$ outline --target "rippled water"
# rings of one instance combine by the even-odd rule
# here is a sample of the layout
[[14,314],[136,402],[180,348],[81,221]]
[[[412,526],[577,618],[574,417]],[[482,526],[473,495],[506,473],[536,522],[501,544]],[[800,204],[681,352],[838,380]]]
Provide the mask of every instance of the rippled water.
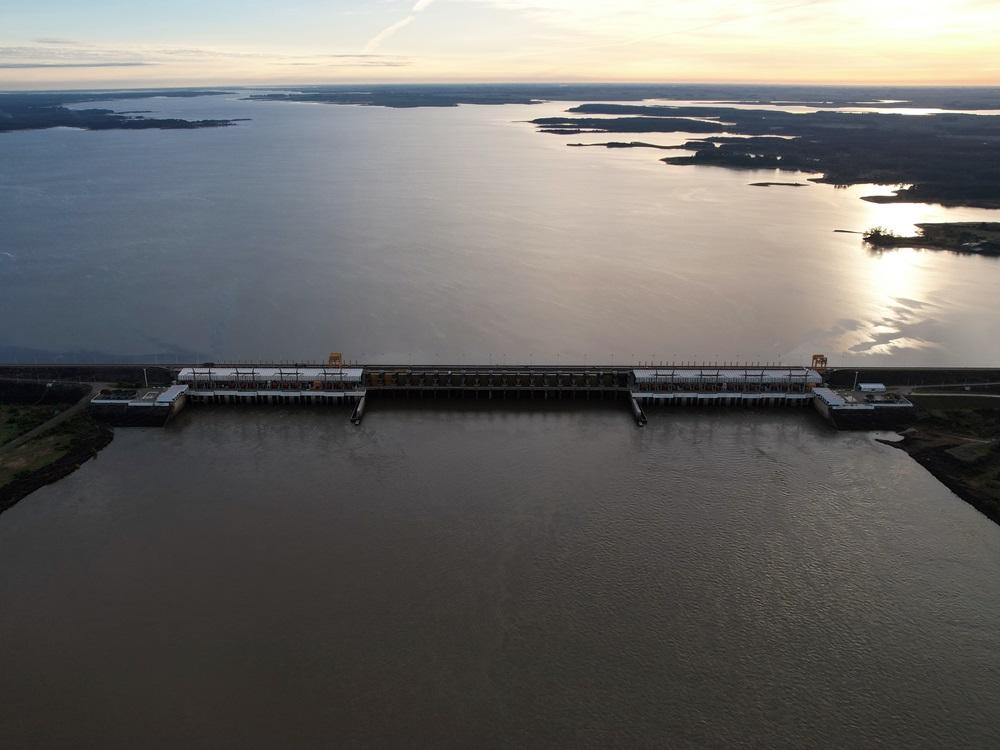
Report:
[[[572,103],[414,110],[239,101],[234,97],[129,101],[127,108],[188,117],[250,117],[237,127],[195,131],[87,132],[68,130],[5,134],[0,145],[0,317],[18,322],[0,332],[0,346],[10,357],[27,359],[67,350],[183,358],[318,360],[335,348],[360,361],[806,360],[814,352],[827,352],[833,362],[996,365],[1000,358],[1000,307],[996,300],[1000,261],[922,250],[868,251],[854,232],[878,225],[909,232],[918,221],[999,218],[1000,212],[904,204],[878,205],[857,199],[889,188],[749,187],[752,181],[803,179],[804,175],[662,165],[660,150],[567,149],[566,142],[608,140],[608,136],[562,137],[535,133],[525,119],[560,113]],[[685,134],[642,137],[666,145],[686,140]]]
[[339,411],[192,410],[166,430],[121,430],[108,450],[68,479],[36,493],[0,518],[0,723],[6,748],[640,747],[836,747],[987,748],[1000,743],[994,709],[1000,686],[1000,530],[936,482],[904,454],[863,435],[833,433],[810,412],[653,411],[648,428],[638,431],[624,408],[485,411],[382,406],[357,429]]

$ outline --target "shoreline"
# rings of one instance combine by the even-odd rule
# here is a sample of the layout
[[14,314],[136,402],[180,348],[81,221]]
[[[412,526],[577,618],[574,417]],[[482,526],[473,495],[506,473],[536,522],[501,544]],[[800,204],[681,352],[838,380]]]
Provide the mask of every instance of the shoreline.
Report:
[[967,208],[1000,209],[1000,199],[962,199],[932,198],[909,194],[904,189],[888,195],[879,195],[863,196],[859,199],[868,202],[878,204],[909,203],[924,205],[937,205],[949,208]]
[[13,507],[19,502],[37,490],[54,483],[75,472],[85,463],[97,457],[99,453],[113,441],[114,433],[109,427],[99,424],[91,440],[80,440],[66,453],[55,460],[36,469],[28,471],[26,476],[14,479],[0,487],[0,514]]
[[938,481],[960,498],[995,523],[1000,525],[1000,506],[996,499],[976,488],[970,486],[958,473],[963,466],[962,462],[948,454],[948,450],[958,446],[954,444],[949,445],[935,439],[928,434],[920,432],[919,428],[910,428],[900,441],[889,441],[878,438],[878,442],[906,453]]
[[942,484],[995,523],[1000,524],[1000,419],[999,396],[991,392],[971,394],[967,393],[944,392],[940,393],[915,393],[912,397],[918,409],[917,421],[909,428],[900,432],[901,440],[894,442],[878,439],[879,442],[904,451]]
[[864,234],[864,242],[875,249],[916,248],[949,251],[967,255],[977,255],[987,257],[1000,257],[1000,222],[941,222],[916,224],[921,233],[913,236],[899,236],[880,228],[873,229]]
[[39,424],[24,424],[23,417],[18,416],[16,426],[21,426],[0,447],[0,514],[40,488],[55,482],[72,473],[84,463],[94,457],[113,440],[114,434],[110,427],[94,419],[88,412],[88,404],[95,387],[80,383],[49,384],[44,386],[36,382],[2,380],[0,384],[1,405],[17,411],[26,407],[38,409],[43,400],[47,409],[58,408],[53,415]]

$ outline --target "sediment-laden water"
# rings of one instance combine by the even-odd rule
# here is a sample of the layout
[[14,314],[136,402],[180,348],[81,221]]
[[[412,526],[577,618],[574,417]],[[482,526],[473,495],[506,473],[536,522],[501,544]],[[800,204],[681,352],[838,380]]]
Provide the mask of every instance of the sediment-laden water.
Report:
[[864,434],[836,434],[809,411],[652,410],[648,427],[639,431],[622,405],[492,411],[457,402],[432,408],[376,403],[359,429],[344,410],[191,409],[165,430],[119,430],[113,444],[74,475],[25,499],[0,518],[0,724],[5,748],[550,747],[987,748],[1000,743],[994,710],[1000,683],[1000,531],[904,455]]

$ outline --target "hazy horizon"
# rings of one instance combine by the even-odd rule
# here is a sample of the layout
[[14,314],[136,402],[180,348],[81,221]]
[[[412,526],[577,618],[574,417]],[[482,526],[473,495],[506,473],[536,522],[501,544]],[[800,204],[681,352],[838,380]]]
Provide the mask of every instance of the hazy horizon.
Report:
[[484,79],[372,80],[350,80],[304,81],[300,79],[277,82],[235,82],[230,80],[208,81],[197,84],[170,84],[156,85],[141,83],[111,82],[107,85],[61,85],[12,87],[4,88],[0,84],[0,93],[60,92],[65,91],[92,92],[170,91],[197,90],[201,91],[234,89],[247,90],[275,88],[303,89],[310,88],[364,86],[382,87],[407,86],[526,86],[602,86],[611,85],[645,87],[727,87],[764,86],[774,88],[796,88],[812,86],[818,89],[829,88],[856,88],[862,90],[883,88],[904,89],[996,89],[1000,84],[954,83],[899,83],[890,81],[862,82],[817,82],[754,80],[615,80],[583,79],[525,80],[506,79],[488,80]]
[[579,82],[880,85],[998,85],[1000,69],[991,41],[1000,29],[1000,5],[974,0],[945,4],[891,0],[873,6],[860,0],[762,0],[734,5],[720,0],[623,0],[610,8],[596,0],[387,0],[383,2],[298,0],[276,9],[270,3],[221,0],[210,5],[184,0],[165,6],[102,0],[84,4],[55,0],[28,5],[0,0],[0,90],[313,84]]

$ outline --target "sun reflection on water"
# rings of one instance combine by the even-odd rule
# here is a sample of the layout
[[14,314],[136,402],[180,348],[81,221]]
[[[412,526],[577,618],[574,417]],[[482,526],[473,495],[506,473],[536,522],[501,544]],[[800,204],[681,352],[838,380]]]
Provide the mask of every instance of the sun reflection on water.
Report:
[[867,261],[868,281],[866,291],[870,313],[866,320],[850,321],[855,324],[845,332],[841,342],[842,350],[857,355],[889,355],[908,351],[940,348],[938,322],[934,316],[936,306],[930,298],[929,278],[921,251],[912,249],[895,249],[887,251],[871,251]]
[[906,203],[880,204],[865,202],[867,210],[867,228],[881,226],[897,234],[908,236],[916,235],[920,232],[916,224],[929,221],[928,214],[934,214],[930,207],[926,205]]

